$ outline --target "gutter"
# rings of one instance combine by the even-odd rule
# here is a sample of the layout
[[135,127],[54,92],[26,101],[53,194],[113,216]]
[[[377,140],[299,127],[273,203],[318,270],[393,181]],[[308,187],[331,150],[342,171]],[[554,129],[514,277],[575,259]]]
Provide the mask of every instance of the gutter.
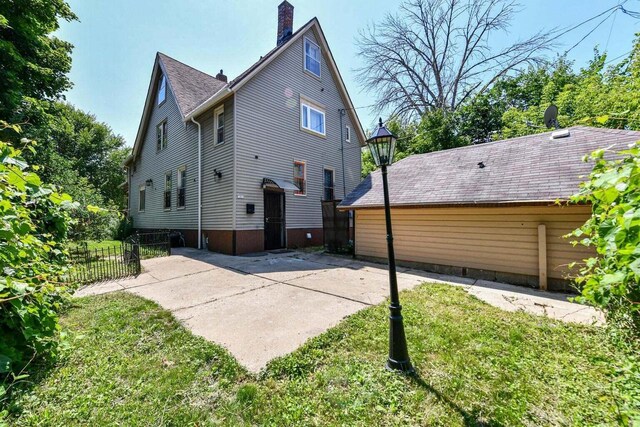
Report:
[[194,117],[204,112],[214,105],[234,92],[226,85],[202,103],[195,109],[187,114],[184,119],[185,121],[190,120],[196,123],[194,120]]
[[198,249],[202,249],[202,139],[201,124],[191,117],[191,122],[197,125],[198,129]]

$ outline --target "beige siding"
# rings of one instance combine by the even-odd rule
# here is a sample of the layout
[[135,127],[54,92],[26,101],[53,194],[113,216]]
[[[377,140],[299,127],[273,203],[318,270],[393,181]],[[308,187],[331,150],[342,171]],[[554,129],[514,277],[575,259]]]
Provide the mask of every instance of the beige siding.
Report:
[[[590,214],[590,206],[528,206],[518,207],[404,208],[392,209],[392,215],[395,253],[397,260],[463,267],[534,276],[538,276],[538,247],[537,226],[545,223],[547,231],[548,276],[552,278],[565,278],[567,274],[566,264],[589,257],[591,252],[582,246],[574,247],[563,236],[583,224]],[[386,258],[386,248],[384,214],[383,209],[364,209],[356,211],[356,255]]]

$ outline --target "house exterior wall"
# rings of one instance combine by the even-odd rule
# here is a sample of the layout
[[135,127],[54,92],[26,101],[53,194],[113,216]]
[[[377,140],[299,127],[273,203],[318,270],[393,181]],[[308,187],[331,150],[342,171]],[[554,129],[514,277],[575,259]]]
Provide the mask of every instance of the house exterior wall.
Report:
[[[234,168],[233,163],[234,127],[234,100],[232,95],[220,104],[216,105],[196,118],[202,127],[202,172],[203,176],[202,215],[202,227],[206,230],[231,230],[233,226],[232,220]],[[214,113],[221,105],[224,106],[224,144],[215,144]],[[218,178],[214,173],[214,169],[222,173],[222,177]]]
[[[323,196],[323,168],[332,168],[335,172],[335,198],[344,198],[341,148],[340,109],[346,108],[327,64],[327,52],[322,51],[321,79],[309,74],[303,69],[303,49],[304,37],[308,37],[317,44],[316,36],[311,28],[303,37],[293,43],[259,73],[242,86],[236,93],[236,162],[237,174],[235,202],[236,216],[236,231],[264,230],[263,192],[261,184],[264,177],[293,181],[294,160],[306,161],[307,195],[298,197],[288,190],[285,196],[287,230],[301,230],[287,233],[289,239],[299,240],[297,236],[312,232],[312,241],[322,227],[321,200]],[[351,142],[344,142],[344,173],[347,194],[360,182],[360,142],[354,125],[345,114],[342,125],[351,127]],[[300,99],[301,95],[325,107],[326,137],[317,136],[301,129],[300,122]],[[246,214],[246,203],[255,203],[255,214]]]
[[[197,181],[193,181],[197,176],[197,127],[192,123],[184,123],[169,84],[167,86],[166,101],[158,106],[154,95],[152,110],[147,123],[140,154],[134,164],[129,168],[130,178],[130,215],[133,219],[134,227],[138,229],[190,229],[197,228]],[[186,207],[177,209],[177,170],[184,164],[187,170],[186,195]],[[168,137],[167,148],[158,152],[156,148],[156,125],[166,119]],[[165,210],[163,206],[165,172],[172,171],[173,184],[171,210]],[[151,178],[154,183],[146,187],[145,206],[144,212],[139,212],[139,187]],[[155,94],[157,90],[157,82],[153,89]]]
[[[569,273],[567,265],[593,255],[590,250],[582,246],[573,246],[563,236],[582,225],[591,214],[590,206],[523,206],[515,207],[396,208],[391,211],[395,253],[398,262],[450,274],[466,275],[538,287],[538,224],[546,224],[547,254],[547,266],[549,281],[549,289],[565,289],[563,281]],[[386,259],[387,255],[384,213],[383,209],[361,209],[356,211],[355,240],[356,256],[367,258]]]
[[[148,122],[143,144],[134,172],[133,167],[129,167],[130,179],[130,214],[134,221],[134,227],[141,230],[166,229],[180,230],[185,234],[188,246],[197,246],[198,160],[198,127],[192,122],[184,122],[168,85],[166,101],[158,107],[155,102]],[[202,129],[202,227],[204,236],[210,239],[210,246],[216,248],[223,244],[215,241],[225,236],[211,231],[218,230],[230,230],[232,226],[233,181],[234,107],[233,96],[219,103],[196,118]],[[214,111],[223,105],[225,115],[225,140],[223,144],[214,144]],[[177,208],[177,184],[178,168],[186,166],[186,207]],[[166,119],[168,124],[168,138],[167,149],[156,151],[156,125]],[[173,185],[171,210],[165,210],[163,205],[165,172],[172,171]],[[146,204],[144,212],[139,212],[139,186],[144,185],[147,179],[153,179],[153,185],[146,188]],[[223,173],[222,178],[217,178],[213,172],[214,168]]]

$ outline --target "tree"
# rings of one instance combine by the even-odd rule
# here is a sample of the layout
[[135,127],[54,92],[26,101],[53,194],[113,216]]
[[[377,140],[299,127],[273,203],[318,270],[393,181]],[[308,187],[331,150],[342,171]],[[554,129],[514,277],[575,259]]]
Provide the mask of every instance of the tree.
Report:
[[[0,401],[5,392],[4,379],[12,373],[19,373],[31,359],[37,355],[51,354],[56,348],[59,334],[58,313],[63,303],[69,298],[71,288],[65,283],[65,275],[68,270],[68,255],[65,248],[70,222],[69,211],[75,207],[70,196],[58,192],[56,187],[42,183],[41,179],[23,158],[23,151],[6,142],[0,141],[0,264],[3,269],[0,278]],[[18,133],[19,127],[0,122],[0,128],[11,128]],[[24,150],[35,150],[30,142],[23,142]]]
[[585,159],[595,162],[593,170],[586,182],[582,184],[580,192],[571,198],[574,203],[589,203],[592,207],[592,215],[585,224],[571,234],[579,240],[573,243],[594,247],[598,255],[586,260],[577,281],[581,286],[581,294],[584,301],[601,308],[605,310],[610,320],[616,321],[633,332],[636,339],[640,341],[640,210],[640,142],[619,154],[620,158],[612,160],[605,159],[605,150],[598,150]]
[[40,102],[59,98],[63,92],[72,86],[67,74],[71,67],[71,56],[72,45],[51,35],[59,28],[59,18],[69,21],[77,19],[64,0],[4,0],[0,4],[0,120],[11,122],[32,122],[36,121]]
[[82,197],[83,193],[74,193],[68,186],[75,186],[79,178],[84,178],[91,187],[97,191],[102,199],[115,205],[120,209],[124,209],[124,194],[120,186],[124,179],[122,164],[129,152],[122,137],[113,133],[112,129],[107,124],[97,121],[95,116],[66,103],[54,102],[47,107],[48,126],[33,128],[30,137],[38,140],[38,150],[27,157],[30,162],[42,166],[41,176],[47,181],[62,186],[75,198]]
[[518,10],[517,4],[510,0],[409,0],[402,4],[399,15],[387,14],[381,22],[360,33],[358,54],[365,64],[358,71],[358,78],[368,90],[376,94],[376,105],[379,110],[391,109],[391,115],[406,119],[422,118],[427,112],[437,109],[453,111],[476,95],[484,93],[498,80],[517,68],[541,63],[541,52],[548,48],[548,33],[538,33],[533,36],[500,49],[492,49],[491,42],[498,34],[505,33]]

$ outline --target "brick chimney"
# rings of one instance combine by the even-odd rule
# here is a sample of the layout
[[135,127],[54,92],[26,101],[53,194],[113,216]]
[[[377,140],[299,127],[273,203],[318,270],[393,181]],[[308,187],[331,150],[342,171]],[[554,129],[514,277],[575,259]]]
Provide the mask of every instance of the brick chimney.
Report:
[[221,81],[226,83],[227,81],[227,76],[223,74],[223,70],[221,69],[219,73],[215,76],[215,78]]
[[277,46],[279,46],[287,41],[290,37],[293,31],[293,16],[294,8],[288,1],[284,0],[278,7],[278,18],[277,41]]

